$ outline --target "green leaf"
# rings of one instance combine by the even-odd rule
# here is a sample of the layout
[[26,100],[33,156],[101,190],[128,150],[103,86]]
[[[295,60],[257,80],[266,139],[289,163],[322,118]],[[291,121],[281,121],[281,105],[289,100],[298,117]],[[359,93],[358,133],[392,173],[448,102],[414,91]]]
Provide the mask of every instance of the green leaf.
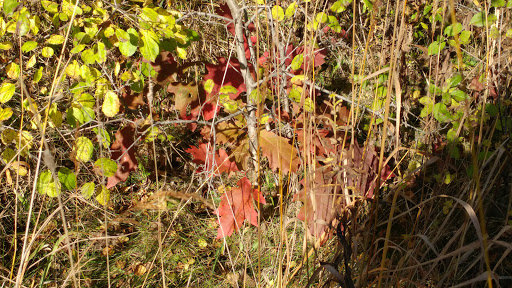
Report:
[[213,89],[215,84],[213,83],[215,82],[211,79],[207,79],[209,80],[206,80],[203,86],[204,86],[204,90],[209,94],[211,93]]
[[106,158],[99,158],[94,164],[94,169],[97,174],[101,176],[109,177],[114,176],[116,172],[118,167],[116,162],[113,160]]
[[20,3],[14,0],[4,0],[3,3],[3,10],[5,15],[7,15],[11,14],[14,10],[19,4]]
[[75,189],[76,185],[76,177],[75,173],[71,170],[65,167],[63,167],[59,169],[58,174],[58,178],[61,183],[63,188],[66,190],[71,190]]
[[461,74],[455,74],[455,75],[447,79],[446,80],[446,86],[449,88],[455,87],[461,82],[462,78]]
[[286,10],[285,15],[286,18],[290,18],[294,15],[295,15],[297,5],[296,1],[294,1],[288,6]]
[[93,48],[96,52],[95,55],[95,59],[98,64],[104,63],[106,60],[106,53],[107,51],[105,47],[105,44],[101,42],[95,44]]
[[12,160],[16,157],[16,153],[13,149],[9,148],[7,148],[2,152],[1,157],[5,164],[9,163]]
[[45,42],[51,45],[59,45],[63,43],[65,39],[64,36],[56,34],[52,35],[51,35],[49,39]]
[[428,50],[428,55],[430,56],[439,54],[440,51],[445,48],[446,42],[442,41],[444,42],[439,43],[439,41],[434,41],[429,45]]
[[50,170],[46,170],[39,174],[39,176],[36,184],[36,188],[39,193],[43,195],[47,195],[50,197],[56,197],[60,194],[61,190],[60,183],[55,183]]
[[97,187],[96,192],[96,198],[95,198],[101,205],[106,206],[108,203],[110,199],[110,192],[105,186],[101,185]]
[[79,53],[84,50],[83,49],[87,46],[84,44],[79,44],[77,45],[70,50],[70,53],[74,54]]
[[63,0],[62,3],[62,12],[69,17],[71,17],[74,11],[76,15],[82,15],[83,12],[81,8],[78,6],[75,7],[75,0]]
[[11,99],[14,94],[15,90],[15,84],[5,82],[0,85],[0,103],[5,103]]
[[469,43],[470,38],[472,33],[471,31],[463,30],[459,36],[459,40],[460,44],[464,45]]
[[18,79],[20,72],[20,67],[17,63],[13,62],[12,62],[6,66],[6,73],[9,78],[14,79]]
[[39,67],[37,71],[35,72],[33,81],[34,83],[38,83],[41,80],[43,72],[43,67],[41,67],[43,66]]
[[464,91],[458,89],[454,89],[456,90],[450,92],[451,97],[456,101],[459,102],[461,102],[470,98],[469,97]]
[[505,0],[491,0],[491,6],[494,7],[504,7],[506,3]]
[[492,117],[496,117],[498,114],[498,109],[496,105],[491,103],[487,103],[485,106],[485,109],[488,114]]
[[53,14],[58,13],[59,5],[57,3],[50,1],[46,1],[42,0],[41,3],[44,9],[49,12]]
[[455,23],[454,25],[450,25],[445,28],[444,33],[447,36],[452,36],[452,37],[458,34],[462,31],[462,24],[460,23]]
[[[485,12],[483,11],[476,13],[472,18],[470,22],[470,24],[475,26],[477,27],[481,27],[485,26]],[[487,23],[490,24],[494,23],[497,19],[496,15],[492,14],[488,14],[487,17]]]
[[180,47],[176,47],[176,51],[179,58],[180,57],[182,59],[187,59],[187,53],[186,49]]
[[226,86],[222,86],[219,92],[221,93],[228,94],[234,94],[238,93],[237,89],[234,87],[230,85],[224,85]]
[[284,20],[284,11],[282,7],[277,5],[275,5],[271,10],[271,14],[273,19],[276,21],[280,21]]
[[0,50],[8,50],[12,49],[13,45],[10,41],[6,41],[4,42],[0,42]]
[[340,33],[342,29],[338,21],[335,16],[329,16],[328,26],[336,32],[336,33]]
[[438,121],[443,123],[447,122],[451,122],[452,118],[451,115],[448,110],[446,105],[443,103],[436,103],[433,108],[433,110],[434,118]]
[[143,45],[143,46],[139,48],[142,55],[145,59],[151,62],[154,62],[159,53],[159,42],[158,37],[153,31],[147,30],[141,30],[141,37]]
[[81,94],[76,94],[74,95],[72,104],[74,107],[81,108],[87,107],[90,108],[94,108],[94,107],[96,103],[95,97],[88,93],[83,93]]
[[299,70],[301,67],[303,63],[303,58],[304,60],[303,54],[297,54],[293,59],[291,63],[291,68],[294,70]]
[[93,145],[92,141],[87,138],[82,136],[83,137],[78,137],[75,141],[74,150],[76,157],[77,160],[81,162],[88,162],[92,156],[93,152]]
[[53,48],[49,47],[44,47],[41,52],[43,57],[49,58],[53,56],[54,55],[54,51]]
[[0,122],[3,121],[7,120],[11,117],[13,113],[12,109],[8,107],[6,108],[1,108],[0,106]]
[[328,20],[328,16],[325,12],[321,12],[316,15],[316,21],[320,23],[326,23]]
[[94,64],[96,60],[96,54],[95,54],[93,49],[87,49],[83,51],[81,55],[81,58],[84,63],[84,64],[89,65]]
[[28,52],[36,48],[38,44],[37,42],[33,41],[26,41],[22,46],[22,52]]
[[118,95],[113,91],[110,90],[105,93],[104,97],[104,101],[102,106],[102,110],[106,117],[113,117],[118,114],[120,106],[120,101]]
[[138,46],[139,38],[138,34],[136,30],[132,28],[129,28],[126,33],[124,30],[120,29],[116,29],[116,35],[119,40],[120,40],[119,45],[119,49],[121,53],[122,54],[127,57],[132,56],[136,51]]
[[92,130],[97,134],[98,141],[102,144],[105,149],[107,149],[110,147],[111,141],[110,135],[106,129],[96,127]]
[[95,186],[94,182],[86,182],[88,183],[84,183],[80,189],[82,196],[86,199],[87,199],[91,198],[94,194],[95,190]]

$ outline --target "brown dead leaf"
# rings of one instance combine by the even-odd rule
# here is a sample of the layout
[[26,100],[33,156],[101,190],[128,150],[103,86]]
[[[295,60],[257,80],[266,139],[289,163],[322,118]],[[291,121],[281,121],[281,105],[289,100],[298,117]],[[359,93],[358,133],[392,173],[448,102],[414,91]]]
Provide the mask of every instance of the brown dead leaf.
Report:
[[259,144],[261,148],[263,155],[268,158],[270,168],[274,171],[278,169],[285,173],[290,172],[296,172],[300,164],[300,160],[296,149],[289,143],[289,139],[276,135],[275,133],[264,130],[260,131]]

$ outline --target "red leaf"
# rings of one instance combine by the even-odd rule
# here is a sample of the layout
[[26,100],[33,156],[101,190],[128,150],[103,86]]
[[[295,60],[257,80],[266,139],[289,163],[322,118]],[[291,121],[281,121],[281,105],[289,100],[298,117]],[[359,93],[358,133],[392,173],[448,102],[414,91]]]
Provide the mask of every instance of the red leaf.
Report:
[[264,197],[258,189],[253,189],[249,180],[245,177],[237,182],[239,188],[233,188],[221,196],[221,201],[217,210],[216,214],[220,217],[219,222],[220,226],[218,230],[217,239],[232,235],[233,232],[239,230],[246,218],[253,226],[258,226],[258,220],[257,222],[258,213],[253,206],[253,200],[263,204],[266,204]]
[[107,181],[107,188],[114,187],[117,183],[126,181],[131,171],[135,171],[137,168],[137,161],[135,155],[136,146],[132,144],[134,144],[134,140],[135,128],[132,126],[127,126],[122,129],[116,132],[115,136],[116,140],[111,147],[111,159],[118,161],[118,168],[114,176],[109,177]]
[[[203,170],[211,171],[212,159],[213,154],[209,152],[207,144],[200,143],[198,148],[193,146],[186,150],[185,151],[189,153],[194,157],[193,162],[197,164],[207,165]],[[224,149],[219,149],[215,154],[215,166],[213,170],[214,175],[218,175],[224,172],[230,173],[238,170],[238,169],[235,163],[230,161],[228,155]]]
[[223,57],[218,58],[219,64],[206,64],[206,66],[208,73],[204,76],[204,80],[212,79],[215,85],[209,95],[215,95],[219,92],[221,87],[226,85],[230,85],[236,88],[238,92],[236,94],[232,94],[232,99],[236,99],[241,93],[246,91],[246,86],[243,77],[240,73],[240,65],[237,59],[232,58],[229,62]]

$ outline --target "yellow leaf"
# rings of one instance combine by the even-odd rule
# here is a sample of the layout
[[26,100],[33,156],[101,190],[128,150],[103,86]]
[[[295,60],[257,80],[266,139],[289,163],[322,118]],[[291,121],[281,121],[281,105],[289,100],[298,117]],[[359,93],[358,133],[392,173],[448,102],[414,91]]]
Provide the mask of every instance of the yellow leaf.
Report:
[[104,101],[102,106],[102,110],[106,117],[113,117],[118,114],[120,106],[120,101],[118,95],[114,92],[110,90],[105,93],[104,97]]
[[19,65],[13,62],[12,62],[6,66],[6,72],[8,77],[12,79],[18,79],[20,73],[20,69]]

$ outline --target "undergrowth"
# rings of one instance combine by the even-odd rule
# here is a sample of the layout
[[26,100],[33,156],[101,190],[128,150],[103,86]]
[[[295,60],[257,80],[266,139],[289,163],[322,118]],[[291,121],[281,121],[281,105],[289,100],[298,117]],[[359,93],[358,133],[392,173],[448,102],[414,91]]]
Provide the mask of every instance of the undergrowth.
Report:
[[512,48],[511,1],[333,1],[102,1],[27,1],[3,0],[0,24],[0,180],[0,281],[3,287],[500,287],[512,286],[512,175],[510,133],[512,126],[511,72]]

